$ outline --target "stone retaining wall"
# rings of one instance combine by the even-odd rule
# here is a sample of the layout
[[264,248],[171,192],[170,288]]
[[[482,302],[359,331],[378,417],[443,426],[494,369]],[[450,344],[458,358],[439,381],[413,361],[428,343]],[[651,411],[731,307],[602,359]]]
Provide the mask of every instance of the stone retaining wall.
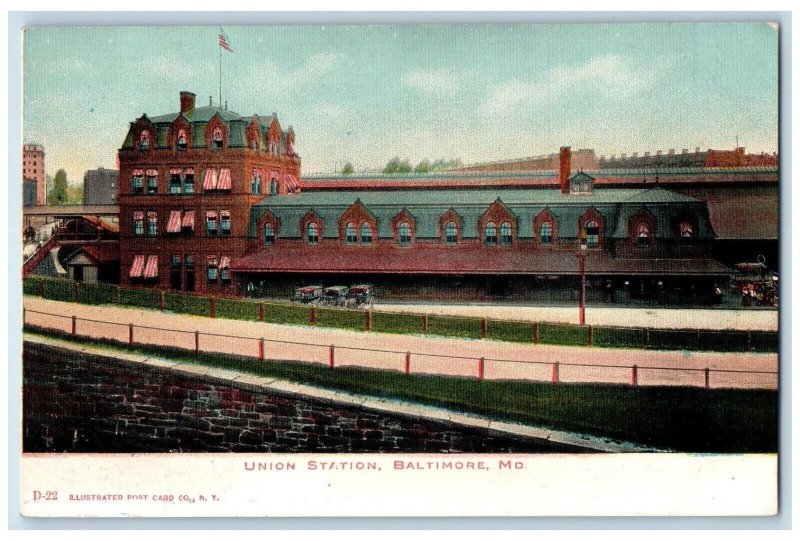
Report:
[[445,422],[384,413],[328,401],[280,393],[208,377],[176,374],[167,369],[137,365],[115,358],[77,352],[44,344],[24,342],[23,405],[24,426],[23,443],[25,452],[408,452],[489,452],[496,453],[567,452],[580,450],[574,447]]

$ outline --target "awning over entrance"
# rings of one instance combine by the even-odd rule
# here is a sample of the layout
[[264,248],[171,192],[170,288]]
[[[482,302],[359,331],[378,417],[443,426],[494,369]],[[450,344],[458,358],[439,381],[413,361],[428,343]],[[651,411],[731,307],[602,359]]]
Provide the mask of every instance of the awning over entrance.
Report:
[[141,277],[143,272],[144,266],[144,255],[135,255],[133,261],[130,271],[129,276],[132,278],[136,278]]
[[150,278],[154,278],[158,277],[158,256],[153,255],[148,257],[146,267],[145,267],[143,276],[145,279]]

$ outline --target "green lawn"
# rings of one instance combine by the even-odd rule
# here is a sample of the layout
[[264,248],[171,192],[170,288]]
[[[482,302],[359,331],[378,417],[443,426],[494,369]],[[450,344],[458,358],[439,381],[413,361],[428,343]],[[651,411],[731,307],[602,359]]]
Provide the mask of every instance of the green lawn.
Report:
[[[686,387],[639,387],[591,384],[557,384],[516,381],[479,381],[472,379],[417,375],[405,376],[398,372],[342,367],[332,370],[324,366],[292,362],[259,362],[254,359],[222,354],[203,354],[197,359],[187,350],[153,346],[136,346],[135,352],[161,355],[172,359],[222,367],[338,390],[373,396],[441,406],[500,419],[630,441],[683,452],[777,452],[778,395],[777,391],[709,389]],[[81,343],[98,345],[112,352],[130,350],[116,343],[77,339]],[[72,339],[63,333],[26,327],[26,332]]]

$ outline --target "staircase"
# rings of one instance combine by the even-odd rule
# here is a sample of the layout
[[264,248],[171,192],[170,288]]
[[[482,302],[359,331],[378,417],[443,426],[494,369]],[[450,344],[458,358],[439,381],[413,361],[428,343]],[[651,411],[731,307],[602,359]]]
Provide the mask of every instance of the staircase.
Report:
[[24,278],[28,277],[42,262],[45,258],[49,256],[52,250],[58,246],[57,241],[57,235],[54,234],[35,252],[28,259],[24,261],[22,273]]

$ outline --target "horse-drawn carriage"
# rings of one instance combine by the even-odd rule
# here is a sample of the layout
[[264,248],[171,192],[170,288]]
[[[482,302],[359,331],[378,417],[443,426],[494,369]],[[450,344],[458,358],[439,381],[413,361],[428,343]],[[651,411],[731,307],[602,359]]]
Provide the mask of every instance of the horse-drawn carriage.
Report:
[[778,306],[778,273],[769,272],[764,262],[760,257],[758,262],[739,263],[734,266],[738,271],[732,280],[732,288],[740,292],[742,296],[742,306]]
[[296,288],[293,295],[292,301],[305,304],[317,302],[322,297],[323,289],[321,285],[314,285],[310,286],[307,286]]
[[321,304],[332,306],[340,306],[342,307],[346,305],[347,295],[349,288],[345,286],[331,286],[324,288],[323,294],[320,300]]
[[373,299],[373,286],[368,284],[358,284],[350,287],[347,295],[346,306],[354,308],[365,307],[371,307]]

